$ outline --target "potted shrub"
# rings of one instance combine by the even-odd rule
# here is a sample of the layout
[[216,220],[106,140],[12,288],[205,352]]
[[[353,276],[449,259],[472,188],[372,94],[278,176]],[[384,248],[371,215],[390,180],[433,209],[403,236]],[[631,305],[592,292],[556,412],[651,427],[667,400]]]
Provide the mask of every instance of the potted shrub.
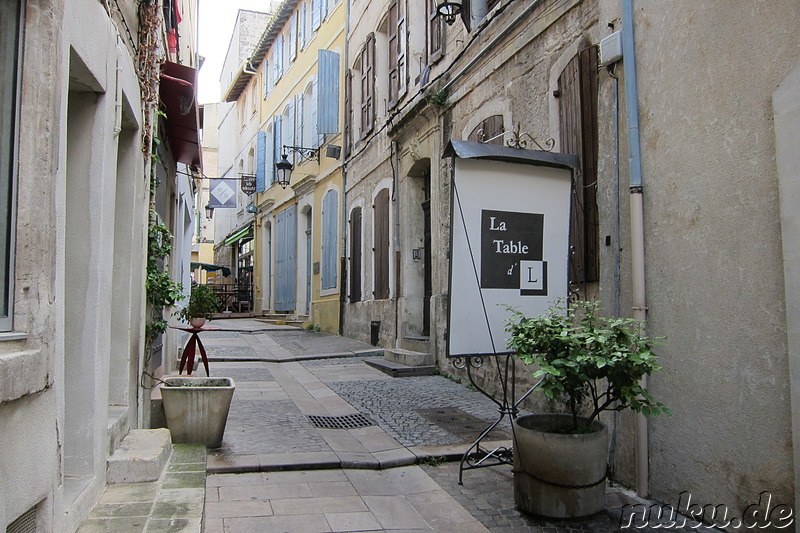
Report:
[[[187,377],[179,376],[163,378],[160,389],[167,424],[174,443],[198,443],[213,448],[221,446],[230,406],[235,388],[235,382],[229,377],[191,377],[194,364],[194,351],[196,345],[203,356],[204,365],[208,368],[204,350],[197,336],[198,332],[194,331],[184,351],[192,353],[188,356]],[[211,315],[220,309],[219,300],[210,287],[203,285],[198,285],[192,289],[188,304],[178,313],[178,317],[190,322],[192,328],[199,329]]]
[[656,401],[640,384],[642,377],[660,369],[652,349],[654,342],[644,334],[640,322],[626,318],[605,318],[598,315],[599,305],[592,302],[578,301],[569,308],[555,306],[542,316],[530,318],[515,310],[505,326],[510,335],[508,344],[526,364],[538,365],[533,378],[543,378],[539,387],[549,399],[563,402],[564,413],[522,416],[514,420],[514,485],[515,501],[520,510],[543,516],[558,518],[573,518],[593,514],[603,509],[608,449],[608,430],[598,417],[603,411],[631,409],[649,416],[669,412],[664,405]]
[[213,314],[219,311],[221,307],[219,299],[209,285],[198,285],[192,288],[188,304],[179,311],[178,316],[193,327],[198,329],[203,326],[206,321],[210,319]]

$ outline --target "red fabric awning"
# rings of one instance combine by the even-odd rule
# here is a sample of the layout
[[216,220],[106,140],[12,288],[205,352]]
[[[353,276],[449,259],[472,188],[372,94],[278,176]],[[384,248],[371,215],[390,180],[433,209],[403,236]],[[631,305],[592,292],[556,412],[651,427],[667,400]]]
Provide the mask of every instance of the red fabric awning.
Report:
[[183,65],[168,62],[163,65],[160,84],[160,96],[166,115],[167,130],[166,135],[171,149],[176,161],[189,165],[201,166],[201,156],[198,131],[199,127],[199,118],[196,94],[197,70]]

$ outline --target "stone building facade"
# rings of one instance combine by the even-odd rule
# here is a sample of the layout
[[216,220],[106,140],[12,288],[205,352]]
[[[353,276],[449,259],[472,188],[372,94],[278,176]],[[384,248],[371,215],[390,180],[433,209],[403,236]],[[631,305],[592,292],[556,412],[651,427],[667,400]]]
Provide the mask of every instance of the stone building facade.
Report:
[[[148,426],[149,396],[140,386],[143,371],[148,371],[144,340],[146,310],[145,268],[150,190],[152,109],[141,102],[156,103],[141,92],[140,73],[158,99],[161,59],[184,68],[196,67],[194,26],[195,2],[180,1],[183,24],[168,38],[161,5],[128,1],[105,3],[90,0],[6,0],[0,1],[2,101],[0,149],[0,284],[3,301],[0,312],[0,530],[74,532],[106,488],[107,460],[130,430]],[[165,209],[159,213],[183,242],[187,240],[185,219],[188,183],[175,182],[178,165],[198,164],[169,136],[171,121],[161,121],[164,143],[160,173]],[[162,50],[143,65],[136,50]],[[167,268],[178,278],[181,263],[175,255]],[[139,42],[140,30],[152,39],[147,46]],[[141,29],[140,19],[154,24]]]
[[[674,412],[642,425],[629,413],[609,418],[616,435],[615,478],[663,501],[676,502],[681,491],[690,490],[694,501],[725,505],[739,514],[765,490],[780,502],[795,505],[798,481],[797,440],[797,325],[796,212],[788,208],[797,197],[797,164],[788,147],[797,142],[798,64],[797,7],[789,2],[746,4],[679,2],[565,0],[532,2],[464,0],[464,12],[451,27],[437,22],[434,2],[387,1],[351,4],[348,41],[348,94],[345,179],[347,294],[342,316],[344,334],[393,349],[402,348],[431,354],[443,372],[459,374],[446,357],[451,186],[449,161],[441,158],[449,139],[503,143],[517,134],[579,157],[582,165],[572,192],[570,287],[575,294],[600,300],[607,315],[643,317],[651,335],[668,337],[659,351],[664,369],[649,379],[650,390]],[[599,53],[599,42],[620,30],[634,34],[632,48],[621,58]],[[490,391],[498,379],[484,366],[478,376]],[[534,396],[531,408],[546,408]],[[756,67],[758,76],[741,76]]]

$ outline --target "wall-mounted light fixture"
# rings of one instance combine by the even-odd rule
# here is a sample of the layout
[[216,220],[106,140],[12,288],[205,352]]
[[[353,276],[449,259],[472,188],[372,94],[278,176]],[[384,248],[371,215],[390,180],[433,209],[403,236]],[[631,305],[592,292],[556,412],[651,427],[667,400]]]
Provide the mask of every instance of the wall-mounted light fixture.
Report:
[[246,207],[246,211],[249,213],[256,213],[258,212],[258,208],[254,205],[251,204]]
[[315,148],[311,148],[283,145],[282,159],[275,164],[277,175],[277,183],[284,189],[290,184],[291,174],[293,167],[292,163],[288,159],[288,151],[299,154],[302,159],[310,160],[315,158],[319,163],[319,150]]
[[213,208],[210,207],[210,204],[206,204],[205,209],[206,218],[209,219],[211,219],[213,215]]
[[448,25],[452,25],[456,20],[457,16],[462,12],[462,0],[439,0],[437,4],[437,12]]

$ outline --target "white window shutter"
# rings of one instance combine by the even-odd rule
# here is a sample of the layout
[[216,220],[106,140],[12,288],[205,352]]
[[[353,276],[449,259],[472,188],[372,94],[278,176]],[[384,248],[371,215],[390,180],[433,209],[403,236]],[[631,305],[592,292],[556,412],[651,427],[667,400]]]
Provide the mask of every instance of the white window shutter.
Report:
[[289,28],[289,33],[288,37],[289,41],[289,60],[293,62],[296,57],[297,51],[297,13],[295,13],[290,17]]
[[298,41],[300,50],[304,50],[306,45],[306,2],[301,2],[298,9],[298,26],[297,24],[298,32]]

